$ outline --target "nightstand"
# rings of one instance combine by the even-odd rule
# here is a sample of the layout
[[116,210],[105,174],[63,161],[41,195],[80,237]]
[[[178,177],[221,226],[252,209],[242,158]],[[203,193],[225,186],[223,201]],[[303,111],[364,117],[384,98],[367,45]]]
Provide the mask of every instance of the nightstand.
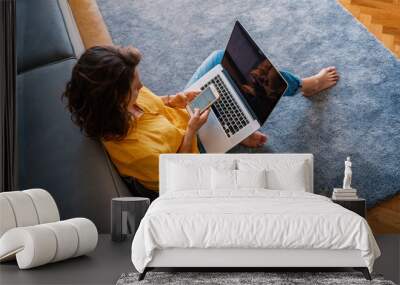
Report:
[[333,202],[338,204],[345,208],[354,212],[358,214],[364,218],[366,218],[366,200],[361,198],[357,198],[359,199],[349,200],[340,200],[332,199]]
[[126,239],[129,233],[133,236],[138,228],[142,218],[143,218],[150,204],[150,199],[142,197],[118,197],[112,199],[111,204],[111,235],[113,241],[122,241]]

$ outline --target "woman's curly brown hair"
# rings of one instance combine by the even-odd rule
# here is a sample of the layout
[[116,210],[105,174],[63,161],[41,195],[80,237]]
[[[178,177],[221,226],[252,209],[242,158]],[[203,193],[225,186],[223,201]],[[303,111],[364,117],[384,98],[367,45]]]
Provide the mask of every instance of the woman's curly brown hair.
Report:
[[131,126],[131,116],[127,109],[131,96],[131,87],[134,77],[136,66],[140,63],[141,56],[138,50],[132,47],[124,48],[113,46],[96,46],[86,50],[73,68],[71,80],[67,84],[62,97],[67,99],[67,108],[71,113],[71,119],[80,129],[84,133],[88,136],[94,138],[108,140],[119,140],[124,138],[127,134]]

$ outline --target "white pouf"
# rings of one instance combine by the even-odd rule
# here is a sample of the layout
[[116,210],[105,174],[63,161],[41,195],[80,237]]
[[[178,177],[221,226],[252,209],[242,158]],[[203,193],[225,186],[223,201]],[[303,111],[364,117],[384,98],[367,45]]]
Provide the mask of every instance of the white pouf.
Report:
[[59,221],[60,217],[56,203],[50,194],[46,191],[42,189],[31,189],[23,191],[4,192],[0,193],[0,262],[16,259],[20,269],[26,269],[83,255],[95,249],[98,241],[98,234],[97,229],[93,222],[85,218],[75,218],[63,221]]
[[17,227],[6,232],[0,239],[0,260],[10,260],[15,256],[20,269],[26,269],[39,266],[45,264],[83,255],[95,249],[98,239],[98,235],[96,227],[90,220],[83,218],[76,218],[48,224],[44,224],[26,227]]

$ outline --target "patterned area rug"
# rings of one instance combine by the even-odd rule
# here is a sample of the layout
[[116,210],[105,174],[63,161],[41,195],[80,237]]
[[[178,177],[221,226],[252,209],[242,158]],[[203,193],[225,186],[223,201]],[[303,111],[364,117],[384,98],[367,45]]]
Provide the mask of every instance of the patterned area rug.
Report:
[[302,272],[290,272],[284,273],[264,272],[217,272],[213,273],[199,272],[179,272],[175,273],[159,272],[149,272],[144,280],[138,282],[138,273],[123,274],[117,282],[116,285],[156,284],[161,285],[165,284],[176,285],[196,284],[231,285],[261,284],[272,285],[293,285],[302,284],[341,285],[356,285],[360,284],[379,285],[396,285],[391,281],[385,280],[380,276],[373,275],[373,281],[366,280],[361,273],[355,272],[324,272],[320,273]]
[[237,146],[230,152],[313,153],[315,162],[315,192],[329,195],[333,188],[342,186],[345,157],[351,155],[353,162],[353,187],[357,188],[360,196],[366,199],[369,207],[400,192],[400,152],[398,148],[400,144],[400,62],[334,0],[245,0],[196,0],[191,1],[177,0],[158,0],[144,1],[122,0],[97,0],[115,44],[137,46],[144,56],[140,65],[141,77],[144,83],[158,95],[171,94],[181,90],[197,67],[213,50],[225,48],[235,20],[239,19],[273,62],[281,69],[288,69],[303,77],[313,74],[326,66],[335,65],[342,76],[337,86],[309,100],[299,96],[281,99],[274,111],[262,129],[269,137],[269,142],[265,147],[255,150]]

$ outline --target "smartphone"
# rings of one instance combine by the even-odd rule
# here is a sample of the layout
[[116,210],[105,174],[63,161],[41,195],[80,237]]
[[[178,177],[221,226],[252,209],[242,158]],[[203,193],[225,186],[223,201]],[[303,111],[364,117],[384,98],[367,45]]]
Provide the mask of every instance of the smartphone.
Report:
[[202,113],[214,103],[219,99],[219,95],[215,87],[211,84],[205,89],[192,101],[188,104],[188,108],[187,108],[190,115],[193,115],[195,107],[196,109],[197,107],[200,111],[200,115]]

